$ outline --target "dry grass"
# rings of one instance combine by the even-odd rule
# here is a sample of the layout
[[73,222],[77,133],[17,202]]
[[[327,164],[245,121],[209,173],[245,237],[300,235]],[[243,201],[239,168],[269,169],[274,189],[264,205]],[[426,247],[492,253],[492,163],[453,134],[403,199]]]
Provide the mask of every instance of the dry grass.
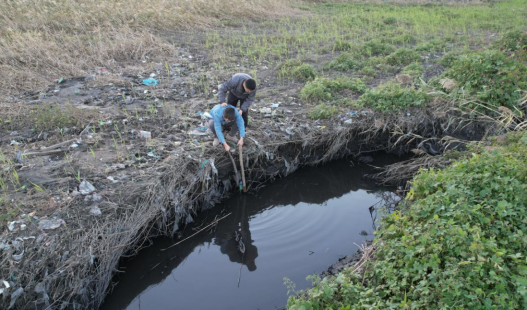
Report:
[[84,1],[62,0],[49,1],[35,0],[0,1],[0,71],[1,75],[0,88],[12,93],[20,91],[39,88],[59,77],[82,76],[99,65],[110,68],[127,61],[149,58],[153,60],[166,57],[174,54],[175,48],[161,37],[159,33],[177,35],[176,31],[201,29],[219,24],[220,20],[254,20],[288,14],[293,10],[287,5],[294,1],[265,0],[261,1],[249,0],[214,0],[210,1],[194,0],[154,0],[148,1],[90,0]]

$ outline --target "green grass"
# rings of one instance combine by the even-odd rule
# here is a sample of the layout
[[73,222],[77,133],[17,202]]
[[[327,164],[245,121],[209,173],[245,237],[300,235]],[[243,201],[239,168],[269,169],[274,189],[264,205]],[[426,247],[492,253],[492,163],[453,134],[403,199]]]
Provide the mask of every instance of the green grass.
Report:
[[263,24],[260,31],[255,32],[249,26],[236,34],[223,34],[220,30],[209,32],[206,40],[207,48],[211,53],[227,60],[227,55],[245,56],[249,62],[285,60],[310,55],[314,51],[328,51],[325,47],[330,47],[329,51],[348,51],[365,46],[364,53],[383,55],[393,46],[412,48],[417,42],[422,43],[418,48],[424,51],[436,51],[447,52],[464,47],[487,46],[489,39],[489,29],[497,33],[515,30],[524,30],[527,0],[514,0],[488,5],[425,5],[366,3],[320,3],[303,6],[311,11],[312,15],[269,21]]
[[312,119],[327,119],[339,113],[339,109],[337,107],[327,104],[320,104],[310,109],[308,116]]
[[412,203],[403,211],[397,211],[383,219],[382,225],[376,233],[375,248],[375,259],[367,264],[364,276],[347,270],[334,277],[318,280],[315,276],[314,288],[307,292],[307,297],[291,297],[288,302],[288,310],[305,309],[525,309],[527,305],[527,267],[526,256],[527,236],[527,134],[521,133],[509,137],[505,143],[494,150],[481,150],[477,148],[444,170],[423,171],[414,179],[412,188],[407,198]]
[[356,69],[358,69],[360,65],[360,61],[357,60],[353,58],[353,57],[350,53],[344,52],[343,51],[336,59],[332,61],[328,64],[328,68],[334,69],[340,71],[348,71]]
[[297,79],[304,82],[314,80],[318,74],[315,68],[311,65],[303,63],[297,60],[287,60],[281,64],[278,68],[279,72],[279,76],[289,78]]
[[400,110],[411,107],[425,107],[430,100],[430,96],[420,90],[411,89],[392,82],[381,85],[375,89],[371,89],[359,98],[353,105],[357,107],[365,107],[382,112],[391,112]]
[[340,77],[335,79],[323,78],[318,77],[313,81],[307,83],[301,91],[300,96],[303,99],[312,102],[330,101],[338,98],[339,91],[346,90],[350,90],[358,94],[364,93],[367,89],[367,86],[359,79],[352,79],[348,77]]

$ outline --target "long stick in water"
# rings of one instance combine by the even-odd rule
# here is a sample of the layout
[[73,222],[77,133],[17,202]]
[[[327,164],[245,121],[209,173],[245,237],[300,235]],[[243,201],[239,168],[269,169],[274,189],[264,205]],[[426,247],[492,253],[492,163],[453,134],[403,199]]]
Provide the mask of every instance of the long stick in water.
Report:
[[247,192],[246,185],[245,175],[244,170],[243,160],[242,147],[243,146],[239,145],[239,158],[241,170],[242,180],[243,188],[243,192]]
[[231,152],[227,152],[230,158],[233,165],[235,176],[236,188],[238,188],[239,184],[239,180],[238,173],[237,169],[236,164],[231,154],[229,153]]

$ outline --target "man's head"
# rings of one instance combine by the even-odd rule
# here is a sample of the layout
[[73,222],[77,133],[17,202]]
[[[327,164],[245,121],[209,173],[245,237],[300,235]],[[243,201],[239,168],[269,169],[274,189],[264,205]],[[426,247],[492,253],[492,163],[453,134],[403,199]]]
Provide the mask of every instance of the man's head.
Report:
[[227,122],[231,122],[235,120],[235,113],[236,113],[234,108],[230,107],[229,107],[225,109],[223,113],[224,120]]
[[243,85],[245,92],[249,93],[256,89],[256,83],[254,79],[248,79],[243,82]]

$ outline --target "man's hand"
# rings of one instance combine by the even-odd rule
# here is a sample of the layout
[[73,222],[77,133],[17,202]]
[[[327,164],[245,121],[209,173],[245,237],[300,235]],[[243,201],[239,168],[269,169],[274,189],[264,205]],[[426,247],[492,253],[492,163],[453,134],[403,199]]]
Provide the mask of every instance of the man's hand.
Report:
[[244,113],[243,112],[240,108],[239,110],[239,114],[240,116]]
[[227,103],[223,102],[225,103],[221,103],[221,107],[223,107],[227,106]]
[[237,144],[239,146],[243,146],[244,140],[243,136],[242,138],[241,136]]
[[226,151],[229,152],[230,150],[230,146],[225,142],[224,141],[223,145]]

